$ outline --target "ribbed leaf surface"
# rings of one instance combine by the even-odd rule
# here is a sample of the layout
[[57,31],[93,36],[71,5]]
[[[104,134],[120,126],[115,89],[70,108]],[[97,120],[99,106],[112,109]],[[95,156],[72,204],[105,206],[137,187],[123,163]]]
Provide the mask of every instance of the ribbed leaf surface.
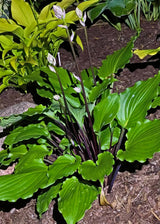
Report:
[[150,109],[152,102],[152,101],[157,94],[157,89],[159,85],[160,79],[160,73],[153,78],[151,78],[146,81],[140,81],[136,83],[133,87],[127,88],[124,92],[120,94],[120,108],[117,114],[117,116],[119,123],[122,127],[127,128],[131,127],[135,125],[137,121],[144,121],[146,115],[148,110]]
[[94,124],[93,126],[94,130],[98,132],[103,126],[109,123],[113,120],[117,113],[119,109],[119,95],[115,93],[113,94],[111,94],[107,97],[102,100],[95,106],[93,114],[94,114]]
[[19,127],[12,131],[11,134],[8,135],[5,140],[5,144],[11,145],[21,141],[26,140],[33,138],[38,138],[42,136],[44,136],[49,137],[50,135],[47,129],[43,123],[38,123],[40,124],[32,124],[25,127]]
[[107,152],[105,152],[98,155],[98,159],[96,163],[96,164],[91,160],[86,161],[82,163],[78,170],[80,174],[81,174],[84,179],[89,180],[95,181],[99,180],[103,185],[103,183],[105,175],[109,175],[112,171],[112,167],[114,163],[113,157],[111,153]]
[[124,160],[128,160],[126,161],[132,162],[136,160],[140,162],[145,162],[147,158],[152,158],[154,153],[160,151],[160,120],[156,120],[152,121],[146,120],[146,121],[142,123],[138,123],[135,128],[130,128],[127,134],[128,139],[125,145],[126,150],[125,151],[119,150],[117,154],[118,158],[123,161]]
[[48,210],[49,205],[52,200],[56,197],[60,190],[62,184],[60,182],[59,184],[52,186],[49,190],[38,197],[36,206],[40,217],[41,217],[42,213],[43,213]]
[[118,70],[124,68],[124,67],[129,61],[133,54],[132,51],[133,45],[134,47],[134,42],[136,38],[137,37],[132,37],[130,41],[127,45],[119,50],[115,51],[113,54],[109,55],[108,55],[106,59],[102,61],[102,65],[99,70],[99,72],[98,74],[101,79],[104,79],[112,74],[117,73]]
[[78,168],[81,161],[81,158],[78,156],[74,157],[66,154],[67,155],[60,156],[49,168],[48,174],[49,178],[49,184],[53,184],[55,181],[64,177],[66,177],[73,174]]
[[90,208],[92,204],[92,203],[97,197],[97,195],[101,192],[95,186],[91,185],[84,184],[80,182],[79,181],[76,177],[71,177],[73,178],[68,179],[64,182],[62,190],[60,192],[60,197],[58,201],[58,207],[60,212],[61,212],[67,223],[68,224],[74,224],[78,222],[84,215],[86,210]]

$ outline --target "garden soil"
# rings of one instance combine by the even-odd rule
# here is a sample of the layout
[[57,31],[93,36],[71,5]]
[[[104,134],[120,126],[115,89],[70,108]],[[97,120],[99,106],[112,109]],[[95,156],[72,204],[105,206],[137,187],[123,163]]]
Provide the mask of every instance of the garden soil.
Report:
[[[126,164],[120,171],[116,179],[112,190],[110,194],[107,193],[107,186],[105,189],[105,193],[108,201],[112,203],[113,208],[103,206],[99,206],[99,202],[98,199],[94,202],[90,210],[86,211],[84,218],[77,224],[160,224],[160,153],[156,153],[153,159],[148,160],[144,165],[137,162],[130,164]],[[124,25],[121,31],[118,31],[106,22],[101,21],[93,25],[88,30],[89,44],[94,66],[100,66],[102,60],[106,58],[107,55],[125,46],[126,44],[135,33]],[[33,198],[25,200],[18,200],[16,203],[0,202],[0,224],[65,224],[64,220],[57,211],[57,205],[55,201],[52,202],[47,212],[39,219],[35,210],[36,194]],[[114,91],[117,90],[119,92],[123,91],[128,87],[133,86],[136,81],[145,80],[157,74],[160,66],[160,60],[159,55],[155,57],[147,57],[141,61],[135,54],[128,65],[121,71],[119,72],[116,78],[119,79],[114,86]],[[135,43],[135,48],[144,49],[156,48],[160,46],[160,21],[153,22],[141,21],[141,26],[142,30],[140,36]],[[0,96],[0,110],[19,103],[25,101],[32,103],[36,103],[36,98],[33,99],[31,94],[27,94],[21,93],[17,90],[13,89],[6,89]],[[71,53],[67,51],[66,45],[60,50],[61,54],[62,66],[71,71],[75,71],[75,65]],[[78,47],[77,51],[79,54],[78,61],[81,69],[89,68],[88,57],[86,51],[82,52]],[[156,110],[148,116],[151,119],[160,118],[160,110]],[[84,48],[86,50],[83,30],[79,27],[78,32],[84,44]]]

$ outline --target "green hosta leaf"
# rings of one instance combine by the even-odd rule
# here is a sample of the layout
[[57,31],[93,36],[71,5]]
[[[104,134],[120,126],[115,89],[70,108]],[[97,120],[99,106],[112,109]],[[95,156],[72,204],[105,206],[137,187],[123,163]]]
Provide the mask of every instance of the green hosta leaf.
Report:
[[131,39],[126,46],[126,47],[121,48],[121,49],[114,52],[113,54],[109,55],[108,55],[106,59],[102,61],[102,65],[99,70],[98,76],[102,79],[104,79],[112,74],[117,73],[118,70],[124,68],[124,67],[129,61],[133,54],[132,51],[133,45],[134,47],[134,42],[136,38],[136,37],[137,36],[131,38]]
[[26,146],[24,145],[20,145],[20,146],[10,149],[8,153],[8,150],[2,150],[0,153],[0,155],[2,151],[2,156],[4,151],[6,154],[6,156],[7,160],[2,161],[4,162],[0,161],[4,166],[5,164],[5,166],[10,164],[10,163],[15,161],[16,159],[20,158],[26,154],[28,152]]
[[13,40],[12,36],[7,35],[9,36],[5,35],[6,36],[2,35],[0,37],[0,43],[4,49],[9,47],[12,46],[13,46]]
[[37,89],[37,94],[42,97],[47,98],[51,100],[53,99],[53,94],[50,90],[42,89]]
[[[48,75],[48,80],[49,78],[50,83],[53,87],[57,93],[61,93],[61,91],[58,79],[56,73],[55,73],[51,71],[50,70],[49,68],[45,67],[40,69],[42,70],[40,71],[42,71]],[[56,71],[58,74],[60,78],[63,88],[65,89],[69,86],[71,85],[71,81],[69,76],[67,70],[66,70],[61,67],[57,67],[56,70]]]
[[120,1],[114,0],[106,0],[105,3],[98,3],[94,8],[89,11],[89,17],[93,23],[93,20],[97,18],[99,15],[103,13],[105,9],[109,9],[115,16],[121,16],[129,14],[134,8],[135,6],[135,0],[118,0]]
[[[45,188],[48,184],[48,179],[47,174],[48,168],[43,161],[43,157],[48,154],[49,154],[47,147],[43,145],[34,145],[20,160],[18,164],[16,165],[15,169],[15,173],[11,175],[1,176],[0,177],[0,200],[4,201],[6,200],[14,202],[20,198],[25,199],[31,197],[35,191],[36,192],[39,188]],[[14,151],[11,152],[14,153]]]
[[90,208],[93,202],[97,197],[100,192],[100,190],[95,187],[95,186],[82,183],[75,177],[71,177],[73,178],[68,179],[64,182],[63,187],[59,194],[60,196],[59,200],[58,201],[58,206],[59,210],[62,214],[67,223],[68,224],[74,224],[78,222],[84,215],[86,210]]
[[80,93],[78,93],[71,87],[67,88],[64,92],[65,96],[67,100],[71,106],[77,108],[81,107],[81,98],[83,101],[83,99]]
[[109,79],[106,79],[105,81],[104,79],[102,83],[98,83],[97,85],[93,87],[90,93],[89,98],[91,102],[92,102],[97,99],[100,95],[104,94],[104,92],[108,92],[108,86],[110,83]]
[[38,124],[32,124],[25,127],[19,127],[13,130],[6,138],[4,142],[5,144],[12,145],[21,141],[27,140],[33,138],[38,138],[42,136],[49,137],[50,137],[50,135],[45,125],[42,122]]
[[12,16],[15,21],[17,21],[17,23],[21,25],[26,27],[31,25],[33,23],[37,24],[36,23],[36,21],[33,13],[31,8],[28,3],[23,0],[12,0],[11,7]]
[[113,156],[110,152],[105,152],[98,155],[98,159],[96,163],[96,164],[91,160],[86,161],[82,163],[83,164],[79,167],[78,171],[82,176],[84,179],[89,180],[95,181],[99,180],[102,185],[104,180],[105,175],[109,175],[112,171],[114,163]]
[[124,92],[120,94],[120,108],[117,114],[117,116],[119,123],[122,127],[127,128],[131,127],[135,125],[137,121],[144,121],[147,111],[151,107],[152,101],[155,97],[157,93],[157,89],[159,85],[160,79],[160,73],[153,78],[151,78],[146,81],[140,81],[136,83],[133,87],[127,88]]
[[42,213],[43,213],[48,210],[49,205],[52,200],[56,197],[59,192],[62,185],[62,183],[59,183],[59,184],[52,186],[51,187],[48,191],[44,193],[39,196],[38,197],[36,206],[40,217],[41,217]]
[[48,151],[47,146],[43,145],[32,145],[34,146],[30,146],[30,148],[28,152],[22,157],[20,159],[18,163],[15,168],[15,174],[19,173],[30,172],[36,170],[39,166],[39,170],[40,169],[46,166],[45,165],[43,161],[43,159],[45,156],[50,154],[49,149]]
[[44,21],[48,19],[52,19],[52,14],[50,8],[51,10],[51,4],[50,4],[46,6],[45,6],[41,11],[38,17],[38,20],[43,22]]
[[89,9],[88,16],[92,22],[99,16],[101,15],[108,6],[108,1],[104,2],[106,3],[100,3],[95,6],[95,7],[90,10]]
[[113,0],[109,0],[108,9],[110,9],[112,13],[116,16],[120,16],[129,14],[134,8],[135,6],[136,0],[119,0],[121,1]]
[[111,94],[107,97],[102,100],[95,106],[93,114],[94,114],[94,122],[93,127],[95,131],[99,132],[101,128],[105,125],[109,123],[113,120],[117,113],[119,109],[119,98],[118,94],[114,93],[115,94]]
[[155,120],[153,121],[147,120],[144,122],[140,122],[134,127],[129,129],[127,135],[127,139],[125,146],[126,150],[124,151],[120,150],[118,151],[117,156],[121,161],[126,160],[130,162],[132,162],[136,160],[140,162],[145,162],[147,158],[152,158],[154,153],[160,151],[160,120]]
[[19,199],[20,198],[25,199],[31,197],[32,197],[33,193],[37,191],[40,188],[44,188],[47,184],[48,179],[47,176],[47,167],[40,168],[38,167],[33,170],[31,168],[30,171],[24,173],[1,176],[0,177],[0,199],[1,201],[5,201],[7,200],[13,202]]
[[22,119],[28,116],[32,116],[31,117],[35,115],[42,114],[46,107],[40,104],[40,105],[34,107],[36,108],[29,108],[26,112],[22,113],[24,114],[12,115],[8,117],[0,117],[0,126],[2,127],[6,127],[12,125]]
[[57,179],[62,179],[60,178],[66,177],[73,174],[77,169],[78,168],[81,161],[81,158],[78,156],[74,157],[70,155],[66,154],[66,155],[61,156],[52,164],[54,165],[49,166],[48,176],[49,178],[49,184],[53,184]]
[[55,133],[59,135],[63,135],[66,133],[64,131],[52,122],[49,122],[47,126],[49,131],[55,132]]
[[73,116],[80,126],[81,127],[83,127],[84,123],[84,116],[86,115],[85,106],[84,106],[80,108],[81,107],[77,108],[71,106],[71,105],[67,105],[69,106],[69,110]]
[[156,107],[160,106],[160,96],[159,96],[155,98],[152,104],[152,108],[156,108]]
[[[105,129],[106,130],[101,131],[99,135],[99,139],[101,147],[101,150],[105,150],[110,148],[111,136],[111,132],[109,127]],[[120,135],[120,130],[117,126],[116,128],[114,128],[112,139],[112,146],[116,144],[118,142]]]

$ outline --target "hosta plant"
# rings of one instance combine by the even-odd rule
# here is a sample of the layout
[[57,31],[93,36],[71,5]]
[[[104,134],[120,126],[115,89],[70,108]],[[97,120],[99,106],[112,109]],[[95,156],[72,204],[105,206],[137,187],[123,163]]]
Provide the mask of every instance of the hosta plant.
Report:
[[[72,73],[60,67],[56,67],[56,59],[52,54],[48,53],[47,57],[48,65],[39,67],[28,76],[23,78],[27,82],[36,82],[37,92],[40,96],[50,100],[47,106],[40,104],[24,113],[7,117],[1,117],[0,124],[4,129],[5,139],[3,149],[0,153],[0,162],[1,166],[9,166],[15,162],[14,172],[9,175],[0,176],[0,200],[14,202],[20,198],[24,199],[32,197],[36,191],[37,201],[37,211],[40,217],[48,208],[51,201],[55,198],[58,204],[58,209],[68,224],[74,224],[84,217],[85,211],[91,207],[93,201],[99,196],[100,204],[112,206],[107,200],[104,193],[104,179],[108,178],[108,191],[111,191],[112,186],[121,164],[125,161],[132,162],[136,160],[140,162],[145,162],[147,158],[152,158],[154,153],[160,151],[160,128],[160,120],[155,120],[151,121],[146,118],[147,113],[153,106],[154,101],[158,98],[159,93],[160,73],[145,81],[139,81],[132,87],[128,88],[122,93],[113,92],[113,86],[116,79],[116,73],[127,64],[132,56],[132,50],[136,37],[132,37],[125,47],[108,56],[103,60],[101,68],[92,68],[80,71],[77,63],[77,73]],[[86,33],[85,25],[86,15],[77,7],[76,13]],[[56,6],[54,10],[56,17],[63,20],[65,16],[64,10]],[[62,24],[66,29],[73,54],[75,56],[73,41],[74,36],[69,34],[67,24]]]
[[[44,7],[39,13],[34,9],[33,4],[29,5],[28,3],[23,0],[11,0],[11,18],[0,18],[0,51],[1,55],[0,64],[0,93],[4,89],[10,86],[14,87],[18,87],[26,90],[26,83],[24,78],[33,72],[37,68],[48,65],[46,60],[48,52],[49,52],[56,56],[60,45],[65,41],[67,41],[67,34],[66,30],[63,26],[62,22],[69,26],[79,20],[74,10],[66,11],[65,21],[56,17],[52,8],[53,4],[54,5],[61,7],[65,10],[76,1],[74,0],[64,0],[60,2],[53,2]],[[78,7],[83,11],[87,8],[99,0],[89,0],[84,2],[80,3]],[[79,44],[82,49],[83,47],[81,41],[78,35],[74,39],[75,42]]]

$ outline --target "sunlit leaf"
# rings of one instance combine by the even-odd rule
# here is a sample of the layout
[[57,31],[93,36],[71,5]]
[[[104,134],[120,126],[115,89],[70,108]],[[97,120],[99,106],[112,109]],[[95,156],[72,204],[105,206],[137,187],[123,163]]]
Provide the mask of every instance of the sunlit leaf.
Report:
[[94,130],[98,132],[103,126],[109,123],[113,120],[117,113],[119,109],[119,98],[118,94],[114,93],[115,94],[111,94],[107,97],[102,100],[95,106],[93,114],[94,114],[94,122],[93,126]]
[[152,104],[152,100],[154,99],[157,94],[157,89],[159,85],[160,79],[160,73],[153,78],[151,78],[145,81],[140,81],[136,83],[133,87],[127,88],[124,92],[120,94],[120,108],[117,114],[117,116],[119,123],[122,127],[127,128],[131,127],[135,125],[137,121],[144,121],[146,115]]
[[49,178],[49,184],[53,184],[57,179],[62,179],[60,178],[66,177],[73,174],[77,169],[78,168],[81,161],[81,158],[78,156],[74,157],[66,154],[66,155],[61,156],[52,164],[54,165],[49,166],[48,176]]
[[83,164],[79,167],[78,171],[82,176],[84,179],[89,180],[95,181],[99,180],[102,185],[104,180],[105,175],[109,175],[112,171],[114,162],[113,157],[113,155],[109,152],[104,152],[98,155],[98,159],[95,164],[92,160],[90,160],[86,161],[82,163]]
[[33,23],[37,24],[36,23],[36,21],[33,13],[31,8],[29,4],[23,0],[12,0],[11,5],[11,10],[13,19],[19,23],[20,25],[25,26],[29,26]]
[[102,65],[99,70],[98,74],[100,78],[104,79],[112,74],[117,73],[118,70],[124,68],[124,67],[129,61],[133,54],[132,51],[133,45],[134,47],[134,42],[136,38],[136,36],[134,37],[132,37],[130,41],[129,41],[127,45],[119,50],[116,51],[112,54],[107,56],[105,60],[102,61]]
[[25,127],[20,127],[20,126],[12,131],[6,138],[4,142],[5,144],[12,145],[16,143],[21,141],[26,140],[33,138],[38,138],[42,136],[44,136],[49,137],[50,135],[47,129],[43,123],[42,122],[38,124],[31,124]]
[[134,127],[129,129],[127,135],[127,140],[125,144],[125,151],[121,150],[118,151],[117,156],[121,161],[126,160],[130,162],[132,162],[136,160],[140,162],[145,162],[147,158],[152,158],[154,153],[160,151],[160,120],[155,120],[153,121],[147,120],[144,122],[140,122]]
[[138,49],[134,51],[134,55],[135,54],[141,59],[142,59],[147,56],[149,55],[152,56],[157,54],[158,52],[159,54],[160,48],[159,46],[157,49],[152,49],[144,50],[140,50]]
[[84,215],[86,210],[90,208],[92,204],[92,203],[97,197],[100,192],[100,189],[96,188],[95,186],[82,183],[75,177],[71,177],[64,182],[62,189],[59,194],[60,196],[58,202],[58,206],[59,210],[62,214],[67,223],[68,224],[74,224],[78,222]]

